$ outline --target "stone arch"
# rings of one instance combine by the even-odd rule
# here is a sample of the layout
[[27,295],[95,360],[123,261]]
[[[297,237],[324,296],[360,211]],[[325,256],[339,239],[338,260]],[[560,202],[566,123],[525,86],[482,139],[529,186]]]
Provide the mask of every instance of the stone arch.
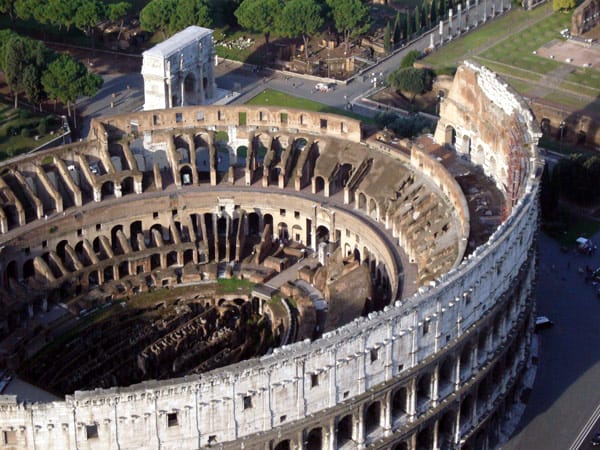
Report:
[[417,409],[419,410],[428,406],[431,399],[432,392],[431,389],[431,382],[432,378],[430,372],[424,372],[418,377],[416,385],[416,393]]
[[431,449],[433,442],[433,435],[431,427],[427,426],[418,433],[416,437],[416,449]]
[[260,223],[259,214],[255,212],[253,212],[248,214],[248,235],[252,236],[254,235],[258,235],[260,232]]
[[285,241],[289,240],[289,233],[287,224],[284,222],[280,222],[277,227],[277,234],[279,239]]
[[173,250],[173,251],[168,252],[166,256],[167,263],[167,267],[173,266],[174,265],[178,265],[178,256],[177,251]]
[[439,386],[438,391],[441,398],[445,397],[450,394],[453,390],[454,386],[454,381],[455,369],[456,365],[455,358],[451,356],[447,356],[442,362],[439,367]]
[[364,422],[365,430],[365,437],[371,437],[376,434],[379,430],[381,425],[381,403],[378,401],[373,401],[365,410]]
[[183,88],[184,96],[182,100],[182,106],[189,105],[194,105],[199,104],[197,96],[198,88],[196,79],[193,73],[190,72],[185,75],[183,82]]
[[271,227],[271,234],[273,231],[273,217],[272,215],[267,213],[263,217],[264,227],[267,227],[265,226],[270,225]]
[[12,260],[6,265],[5,271],[4,269],[3,286],[6,288],[10,287],[9,286],[9,279],[19,280],[18,279],[18,272],[17,265],[16,261]]
[[285,439],[287,440],[280,441],[274,448],[274,450],[292,450],[291,443],[289,439]]
[[358,209],[362,211],[367,212],[367,198],[365,194],[361,192],[358,195],[358,206],[357,204]]
[[353,428],[353,418],[351,414],[349,414],[339,419],[337,423],[336,434],[338,446],[341,447],[348,443],[353,442],[353,436],[352,432]]
[[84,247],[84,241],[80,241],[75,245],[74,250],[75,252],[77,257],[81,263],[85,266],[87,266],[91,264],[91,260],[90,260]]
[[542,118],[540,122],[540,128],[543,134],[549,134],[551,131],[551,123],[550,119],[546,118]]
[[324,226],[325,225],[321,225],[317,227],[316,232],[316,243],[317,245],[322,242],[329,242],[330,236],[328,227]]
[[120,224],[115,226],[111,229],[111,247],[115,253],[120,250],[122,254],[120,243],[118,239],[117,233],[120,231],[123,232],[123,225]]
[[472,349],[473,349],[472,345],[469,341],[468,343],[464,345],[460,354],[460,380],[462,381],[466,379],[470,375],[471,371],[472,359]]
[[138,235],[143,234],[142,220],[137,220],[130,223],[129,229],[130,243],[134,251],[139,251],[140,249],[138,242]]
[[314,428],[310,430],[306,437],[305,446],[305,450],[322,450],[323,446],[323,431],[321,427],[317,427],[319,428]]
[[324,191],[325,187],[325,179],[321,176],[315,176],[315,189],[314,193],[316,194]]
[[467,134],[463,134],[462,139],[461,151],[466,154],[470,155],[471,153],[471,138]]
[[438,430],[438,434],[439,448],[451,448],[452,443],[455,430],[456,416],[456,411],[450,410],[445,412],[439,422]]
[[114,195],[115,191],[114,187],[114,183],[112,180],[108,180],[103,183],[101,187],[101,191],[102,199],[103,199],[109,196]]
[[236,166],[241,167],[245,167],[246,163],[246,159],[248,156],[248,147],[244,145],[242,145],[237,147],[235,151],[236,159]]
[[391,403],[392,413],[392,420],[395,422],[401,420],[408,412],[408,392],[406,387],[402,386],[394,391],[392,395]]
[[183,253],[183,261],[184,265],[189,263],[193,263],[194,261],[194,250],[192,249],[185,249]]
[[406,441],[404,441],[394,445],[393,450],[407,450],[409,449],[408,444]]
[[360,251],[356,246],[353,251],[353,255],[356,261],[361,262],[361,255]]
[[129,176],[124,178],[121,182],[121,189],[122,195],[129,195],[135,193],[134,182],[133,176]]
[[297,242],[302,242],[303,233],[303,229],[301,226],[297,225],[293,225],[292,228],[292,239]]
[[369,216],[375,220],[379,220],[378,213],[378,207],[377,202],[372,197],[369,201],[369,207],[368,212]]
[[130,275],[129,270],[129,264],[127,261],[123,261],[119,264],[118,268],[119,278],[122,278],[127,276]]
[[161,267],[161,256],[159,253],[155,253],[150,256],[150,266],[151,270],[160,269]]
[[454,146],[456,143],[456,131],[454,127],[450,125],[446,125],[445,132],[444,143],[450,145]]
[[468,394],[462,401],[460,407],[460,420],[461,428],[465,424],[470,424],[472,419],[472,415],[474,403],[474,399],[472,394]]

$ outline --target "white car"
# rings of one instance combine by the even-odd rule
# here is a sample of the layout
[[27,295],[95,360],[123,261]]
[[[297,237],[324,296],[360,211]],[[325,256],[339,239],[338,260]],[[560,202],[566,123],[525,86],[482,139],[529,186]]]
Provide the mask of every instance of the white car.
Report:
[[328,85],[324,83],[318,83],[315,85],[315,89],[318,91],[323,92],[328,92],[330,89],[329,85]]

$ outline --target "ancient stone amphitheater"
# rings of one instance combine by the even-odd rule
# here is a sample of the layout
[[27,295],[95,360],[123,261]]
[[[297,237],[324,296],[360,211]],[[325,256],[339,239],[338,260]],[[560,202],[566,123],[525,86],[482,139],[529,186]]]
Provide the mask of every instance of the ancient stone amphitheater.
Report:
[[[309,339],[290,320],[280,322],[280,346],[262,356],[187,377],[143,381],[129,386],[77,391],[58,402],[32,403],[10,395],[0,397],[0,431],[3,448],[86,449],[192,449],[210,447],[230,449],[482,449],[494,447],[503,437],[505,420],[519,396],[521,379],[531,358],[539,183],[542,167],[537,151],[538,127],[526,105],[506,84],[486,69],[469,62],[461,66],[443,101],[435,134],[410,142],[391,141],[383,134],[367,138],[356,120],[329,114],[252,106],[196,107],[134,113],[93,120],[88,140],[11,160],[0,165],[0,227],[2,290],[0,359],[14,368],[47,341],[53,330],[43,319],[57,303],[72,318],[152,288],[208,283],[218,276],[226,276],[241,262],[245,239],[259,235],[252,254],[276,272],[287,273],[279,245],[301,244],[324,265],[337,256],[337,264],[320,283],[328,298],[352,302],[352,294],[377,297],[381,305],[370,305],[362,316],[339,319],[346,325],[327,330],[317,339]],[[289,291],[314,282],[320,277],[303,268],[285,283]],[[247,300],[259,308],[270,294],[265,284]],[[373,285],[364,290],[354,280],[361,269]]]

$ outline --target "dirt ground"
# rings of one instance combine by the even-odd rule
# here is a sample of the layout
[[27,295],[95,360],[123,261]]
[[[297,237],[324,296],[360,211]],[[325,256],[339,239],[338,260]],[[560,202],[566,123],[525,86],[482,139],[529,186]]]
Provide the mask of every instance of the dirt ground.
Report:
[[566,41],[558,40],[553,40],[536,51],[539,56],[556,60],[562,62],[566,62],[581,67],[588,63],[590,67],[600,71],[600,47],[594,45],[590,45],[571,40]]
[[142,64],[142,55],[133,55],[102,50],[92,50],[84,48],[73,47],[69,47],[58,44],[48,44],[49,47],[56,51],[68,53],[78,60],[85,64],[89,70],[100,75],[120,73],[140,73]]

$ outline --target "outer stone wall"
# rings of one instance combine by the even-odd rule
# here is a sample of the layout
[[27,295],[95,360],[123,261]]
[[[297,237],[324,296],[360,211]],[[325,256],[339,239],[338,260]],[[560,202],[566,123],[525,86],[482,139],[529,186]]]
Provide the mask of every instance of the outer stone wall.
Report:
[[[470,64],[461,67],[448,99],[443,102],[436,140],[452,144],[452,127],[456,133],[457,151],[469,155],[464,136],[482,149],[474,159],[508,194],[506,219],[486,242],[459,265],[407,298],[398,298],[383,310],[324,335],[322,339],[275,349],[272,354],[198,376],[74,394],[63,401],[46,404],[21,404],[11,396],[0,397],[0,431],[14,443],[13,448],[130,449],[192,449],[202,447],[276,449],[334,449],[338,448],[427,449],[447,448],[486,449],[500,438],[502,418],[518,396],[519,380],[528,362],[533,322],[532,291],[536,272],[535,244],[538,222],[538,191],[542,168],[536,148],[538,134],[529,111],[521,107],[523,103],[486,69]],[[165,117],[182,127],[199,110],[185,109],[179,112],[144,113],[135,125],[125,116],[101,120],[108,132],[96,121],[91,132],[105,146],[109,136],[143,133]],[[293,111],[279,114],[268,126],[291,121],[304,131],[319,134],[330,131],[358,141],[361,134],[356,122],[341,118]],[[455,206],[465,211],[465,203],[459,199],[456,185],[422,154],[411,159],[454,199]],[[244,108],[206,109],[216,123],[241,121]],[[516,154],[521,173],[513,185],[506,171]],[[260,110],[245,113],[245,120],[261,125]],[[501,126],[509,123],[508,134],[519,139],[511,140]]]

